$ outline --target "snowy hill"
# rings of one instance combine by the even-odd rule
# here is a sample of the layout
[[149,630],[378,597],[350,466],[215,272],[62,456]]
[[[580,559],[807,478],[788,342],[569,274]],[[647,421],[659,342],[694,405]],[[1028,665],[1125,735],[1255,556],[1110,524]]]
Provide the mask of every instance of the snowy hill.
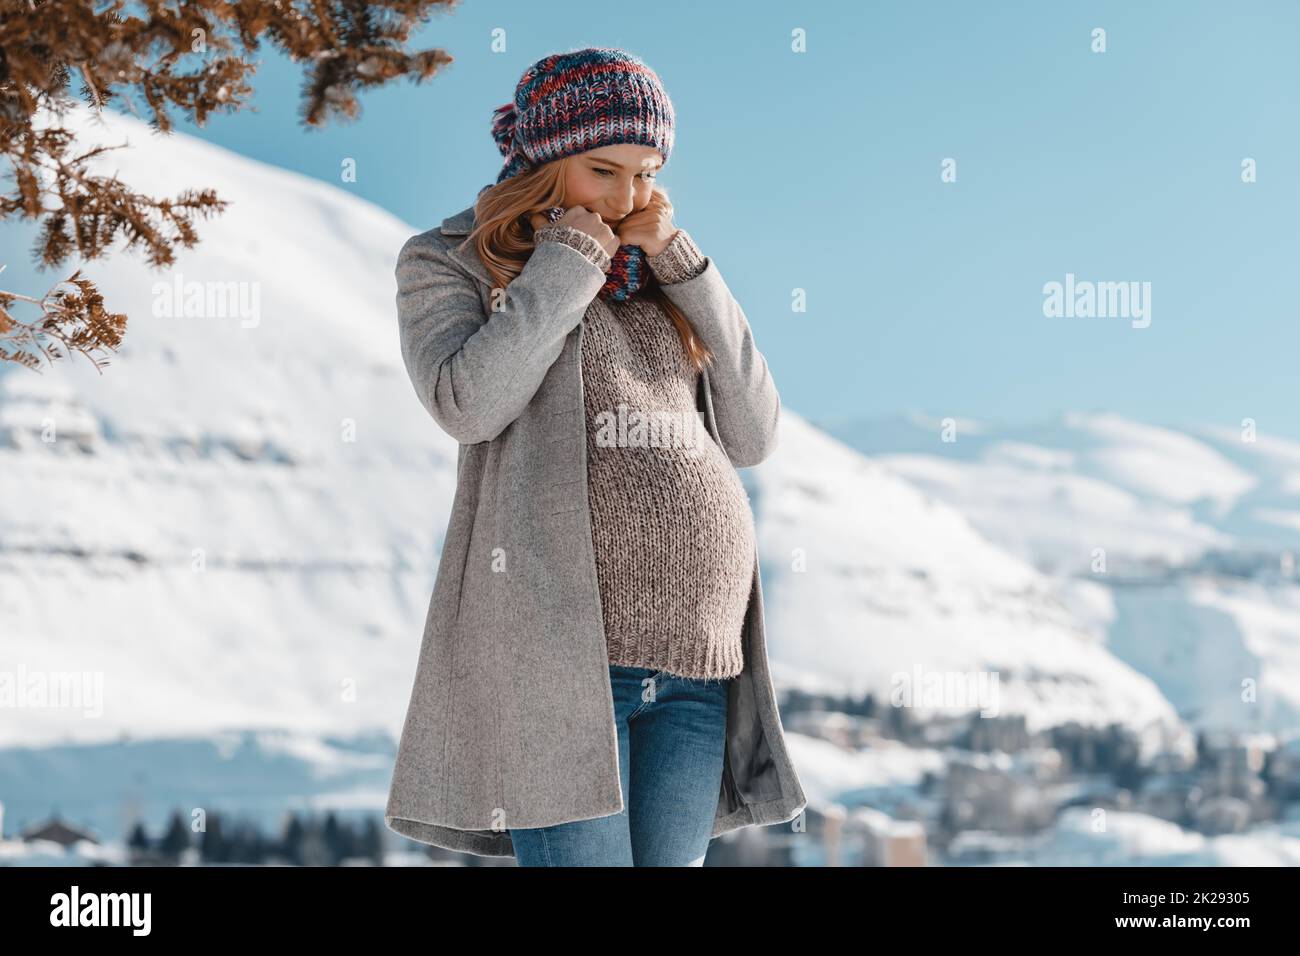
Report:
[[[14,709],[0,725],[0,744],[106,740],[120,735],[185,735],[241,726],[352,733],[398,726],[407,693],[455,477],[456,444],[440,432],[416,399],[400,358],[394,310],[396,251],[417,229],[343,190],[250,160],[180,133],[164,139],[131,117],[107,114],[96,141],[133,145],[102,156],[102,167],[164,195],[209,184],[232,203],[225,214],[202,224],[200,246],[180,252],[175,269],[153,273],[131,254],[87,265],[110,305],[131,315],[125,344],[101,374],[80,355],[40,374],[0,366],[0,629],[6,662],[21,661],[28,672],[102,673],[102,714],[80,707]],[[162,294],[179,276],[184,283],[242,283],[257,313],[155,315]]]
[[[1060,596],[1089,630],[1102,635],[1111,654],[1152,679],[1183,718],[1198,726],[1280,730],[1300,726],[1300,584],[1289,570],[1300,550],[1300,443],[1219,428],[1184,431],[1131,421],[1115,415],[1071,413],[1034,425],[998,426],[973,421],[958,421],[955,441],[943,441],[943,422],[919,414],[856,422],[832,429],[836,435],[912,485],[959,510],[981,534],[1058,579]],[[1243,680],[1257,684],[1256,701],[1242,703]],[[1095,548],[1105,551],[1106,570],[1099,574],[1093,567]]]
[[1150,681],[1117,660],[1059,599],[1054,583],[1023,559],[984,538],[958,510],[923,493],[875,461],[867,459],[785,411],[777,453],[750,475],[764,564],[766,607],[770,630],[781,638],[773,656],[775,673],[792,683],[837,691],[872,691],[888,698],[895,673],[995,671],[998,675],[1001,712],[1024,713],[1034,729],[1074,720],[1091,725],[1118,719],[1135,727],[1176,719],[1170,707]]
[[1214,548],[1300,549],[1300,444],[1260,433],[1250,442],[1239,433],[1219,426],[1186,432],[1099,413],[1067,413],[1037,424],[1004,427],[963,419],[956,423],[955,440],[944,441],[943,420],[916,414],[847,423],[830,428],[832,434],[938,498],[957,504],[981,532],[1046,569],[1088,570],[1092,548],[1103,547],[1114,557],[1183,562]]

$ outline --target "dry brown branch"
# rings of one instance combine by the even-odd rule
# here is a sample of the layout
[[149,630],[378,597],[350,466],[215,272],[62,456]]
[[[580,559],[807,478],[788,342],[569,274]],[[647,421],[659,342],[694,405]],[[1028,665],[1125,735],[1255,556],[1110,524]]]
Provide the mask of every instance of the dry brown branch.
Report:
[[[304,68],[302,118],[309,127],[359,115],[357,93],[405,75],[423,82],[453,59],[441,49],[410,52],[404,48],[415,28],[457,0],[280,0],[274,4],[255,0],[142,0],[127,11],[123,0],[96,5],[38,0],[0,0],[0,155],[9,162],[12,188],[0,193],[0,221],[15,217],[40,223],[32,254],[45,267],[61,265],[73,252],[86,261],[103,258],[121,238],[127,250],[139,248],[153,268],[172,264],[177,248],[192,247],[199,240],[194,219],[219,214],[227,205],[209,188],[186,189],[177,197],[151,197],[112,177],[94,175],[89,162],[115,146],[99,146],[77,153],[74,134],[61,123],[77,100],[69,92],[74,74],[82,79],[81,99],[96,109],[118,105],[140,116],[139,99],[152,129],[172,131],[171,108],[203,126],[210,114],[245,109],[253,92],[249,82],[261,41],[268,41]],[[0,290],[0,360],[33,367],[77,350],[100,366],[95,353],[116,349],[125,335],[126,315],[107,311],[93,283],[76,271],[39,298]],[[16,302],[41,310],[31,322],[21,322],[10,311]]]

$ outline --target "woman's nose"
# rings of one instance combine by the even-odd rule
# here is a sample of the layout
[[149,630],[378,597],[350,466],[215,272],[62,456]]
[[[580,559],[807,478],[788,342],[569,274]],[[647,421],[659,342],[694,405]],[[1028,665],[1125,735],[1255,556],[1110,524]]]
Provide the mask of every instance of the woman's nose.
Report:
[[631,214],[635,208],[635,184],[629,183],[617,198],[612,198],[609,204],[611,215],[620,220]]

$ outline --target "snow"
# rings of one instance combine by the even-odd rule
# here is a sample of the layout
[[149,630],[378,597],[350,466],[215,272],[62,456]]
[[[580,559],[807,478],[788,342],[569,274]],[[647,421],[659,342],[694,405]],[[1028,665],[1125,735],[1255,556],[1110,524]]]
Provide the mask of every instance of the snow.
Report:
[[[1067,413],[1043,422],[1018,426],[981,423],[947,444],[939,441],[941,423],[916,415],[844,425],[835,433],[893,475],[958,510],[983,537],[1051,576],[1052,590],[1071,617],[1111,657],[1148,678],[1181,718],[1200,728],[1283,729],[1300,725],[1300,582],[1285,572],[1300,547],[1300,444],[1273,436],[1218,427],[1182,430],[1129,421],[1110,413]],[[1212,550],[1238,556],[1261,553],[1256,577],[1223,573]],[[1255,699],[1243,699],[1243,685],[1254,685]]]
[[1293,822],[1259,825],[1243,833],[1210,836],[1186,830],[1173,823],[1143,814],[1111,810],[1105,812],[1104,829],[1096,830],[1091,809],[1075,807],[1063,811],[1050,831],[1029,843],[1024,861],[1035,866],[1175,866],[1179,867],[1294,866],[1300,865],[1300,824]]
[[812,427],[796,413],[784,410],[777,453],[753,471],[751,499],[758,519],[768,630],[780,638],[770,650],[774,673],[790,684],[837,693],[874,694],[887,700],[900,675],[941,672],[996,678],[1000,712],[1025,714],[1030,731],[1072,720],[1085,724],[1124,723],[1137,728],[1178,719],[1156,685],[1112,655],[1060,600],[1055,583],[1021,557],[985,538],[959,509],[927,495],[892,472]]
[[[1110,631],[1109,646],[1116,655],[1144,673],[1155,674],[1166,697],[1200,726],[1248,731],[1260,727],[1282,729],[1300,726],[1300,588],[1273,588],[1251,581],[1216,581],[1201,576],[1173,586],[1120,590],[1117,595],[1118,616]],[[1247,696],[1245,682],[1254,685],[1254,693]]]
[[[101,374],[79,355],[38,375],[12,366],[0,371],[0,496],[9,503],[0,519],[0,620],[6,659],[24,662],[30,671],[102,674],[104,714],[92,719],[70,708],[16,709],[0,725],[0,744],[110,740],[121,734],[191,735],[244,726],[354,733],[400,727],[455,480],[456,447],[420,406],[400,358],[394,307],[396,251],[418,229],[336,187],[256,162],[179,133],[164,140],[133,118],[106,113],[106,131],[95,131],[82,110],[81,122],[107,142],[131,141],[135,148],[106,153],[102,168],[163,195],[196,185],[212,185],[232,206],[201,226],[202,244],[180,252],[174,270],[153,273],[132,254],[86,265],[111,307],[131,315],[125,345]],[[156,317],[153,285],[173,277],[246,283],[260,289],[260,320],[246,327],[238,315]]]
[[927,771],[940,776],[946,764],[944,753],[936,749],[909,747],[893,740],[882,740],[863,750],[847,750],[827,741],[797,733],[787,733],[787,741],[806,793],[812,805],[825,805],[844,800],[849,796],[889,790],[897,797],[916,790]]

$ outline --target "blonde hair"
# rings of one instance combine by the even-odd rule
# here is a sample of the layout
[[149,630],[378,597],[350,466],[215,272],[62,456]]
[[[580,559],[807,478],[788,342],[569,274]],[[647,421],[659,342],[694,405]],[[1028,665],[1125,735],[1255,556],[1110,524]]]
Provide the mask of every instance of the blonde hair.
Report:
[[[475,204],[476,225],[469,237],[497,287],[504,288],[521,272],[535,247],[530,215],[565,203],[565,166],[574,157],[562,157],[493,185],[482,192]],[[647,296],[664,310],[676,328],[689,361],[698,372],[712,362],[712,355],[686,317],[666,296],[653,273],[647,269],[645,284],[638,294]],[[656,194],[666,199],[666,191],[656,184],[653,188]]]

